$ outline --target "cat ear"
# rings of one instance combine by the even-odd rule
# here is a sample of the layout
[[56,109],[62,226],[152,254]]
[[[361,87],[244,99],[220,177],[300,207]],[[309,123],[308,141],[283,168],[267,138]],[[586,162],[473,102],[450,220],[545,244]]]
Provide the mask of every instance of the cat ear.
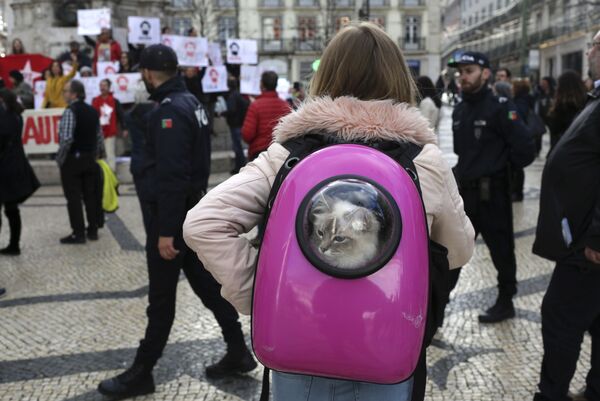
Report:
[[372,222],[373,217],[369,211],[365,208],[361,207],[358,207],[351,212],[350,211],[351,217],[351,226],[354,231],[367,231],[371,229],[373,225]]
[[312,209],[312,215],[327,213],[332,211],[332,210],[331,206],[333,202],[333,198],[330,197],[321,193],[318,199],[316,200]]

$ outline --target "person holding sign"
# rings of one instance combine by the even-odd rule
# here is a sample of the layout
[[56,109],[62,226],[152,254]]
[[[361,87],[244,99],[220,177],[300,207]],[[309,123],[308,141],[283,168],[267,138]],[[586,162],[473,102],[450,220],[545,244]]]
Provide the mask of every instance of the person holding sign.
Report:
[[84,36],[86,42],[95,48],[93,60],[93,64],[94,74],[96,74],[96,64],[99,62],[111,62],[120,61],[122,49],[119,43],[112,38],[112,31],[108,28],[102,28],[100,35],[99,34],[96,42],[87,36]]
[[237,312],[220,294],[220,286],[206,270],[193,252],[188,248],[183,240],[182,226],[188,210],[196,204],[207,190],[210,165],[210,142],[209,123],[206,110],[186,88],[184,83],[177,73],[178,58],[173,49],[161,44],[148,46],[141,54],[140,66],[144,82],[153,101],[158,104],[148,115],[148,127],[143,155],[143,163],[137,183],[138,192],[147,230],[146,252],[149,278],[149,305],[147,310],[148,322],[144,338],[141,342],[132,366],[120,375],[100,382],[98,389],[101,394],[121,399],[155,392],[155,387],[152,372],[166,345],[175,316],[175,309],[177,286],[182,268],[194,292],[212,312],[221,328],[228,352],[222,360],[206,369],[206,375],[212,379],[249,371],[258,366],[246,346]]
[[76,54],[71,54],[72,66],[71,70],[67,75],[63,75],[63,69],[61,63],[56,60],[52,62],[50,70],[50,77],[46,79],[46,86],[44,98],[42,104],[42,108],[64,108],[68,106],[63,96],[63,90],[68,82],[74,77],[79,66]]
[[105,142],[105,146],[107,158],[107,162],[114,172],[116,167],[115,141],[120,126],[123,136],[127,137],[127,129],[125,123],[124,111],[121,104],[113,95],[111,91],[111,81],[108,79],[103,79],[100,83],[100,95],[96,97],[92,100],[92,105],[100,116],[100,122]]

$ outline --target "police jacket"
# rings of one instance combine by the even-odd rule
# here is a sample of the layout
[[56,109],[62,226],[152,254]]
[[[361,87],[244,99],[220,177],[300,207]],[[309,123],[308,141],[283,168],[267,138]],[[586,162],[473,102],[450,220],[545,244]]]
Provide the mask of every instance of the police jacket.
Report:
[[164,83],[154,91],[150,99],[159,103],[149,114],[143,156],[143,162],[140,177],[140,200],[157,204],[159,235],[169,237],[180,235],[187,210],[195,204],[207,187],[210,170],[210,137],[207,116],[203,107],[193,95],[188,92],[182,79],[177,76]]
[[575,119],[550,154],[542,175],[541,197],[536,237],[533,247],[533,253],[548,259],[558,261],[570,257],[583,258],[583,251],[586,246],[600,252],[600,87],[589,95],[589,99],[584,109]]
[[509,164],[517,168],[522,168],[530,164],[535,158],[535,146],[534,139],[519,116],[513,102],[505,97],[496,97],[489,88],[485,87],[475,94],[463,94],[462,101],[454,108],[453,117],[454,151],[458,156],[458,163],[454,170],[459,181],[467,181],[502,174],[507,168]]

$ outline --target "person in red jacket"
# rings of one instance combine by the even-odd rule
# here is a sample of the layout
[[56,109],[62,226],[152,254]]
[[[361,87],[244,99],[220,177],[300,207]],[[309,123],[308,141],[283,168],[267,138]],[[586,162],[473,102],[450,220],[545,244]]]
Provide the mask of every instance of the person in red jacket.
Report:
[[271,143],[273,130],[280,118],[288,114],[291,110],[289,104],[285,101],[279,98],[275,90],[277,86],[278,76],[274,71],[267,71],[262,74],[261,79],[261,90],[262,94],[249,106],[242,128],[242,136],[245,142],[249,144],[248,159],[250,161],[257,157],[259,153],[267,149]]
[[111,62],[120,61],[122,50],[120,44],[112,38],[111,30],[107,28],[102,28],[100,35],[98,35],[96,42],[87,37],[85,37],[87,44],[93,44],[95,49],[93,60],[93,66],[94,74],[96,74],[97,64],[99,62]]
[[124,116],[122,107],[120,103],[113,95],[111,91],[111,81],[107,79],[103,79],[100,83],[100,95],[96,97],[92,100],[92,105],[98,113],[100,117],[100,122],[105,142],[105,146],[107,158],[107,162],[114,171],[116,164],[115,143],[115,139],[118,133],[118,126],[121,126],[123,137],[127,137],[127,132],[124,121]]

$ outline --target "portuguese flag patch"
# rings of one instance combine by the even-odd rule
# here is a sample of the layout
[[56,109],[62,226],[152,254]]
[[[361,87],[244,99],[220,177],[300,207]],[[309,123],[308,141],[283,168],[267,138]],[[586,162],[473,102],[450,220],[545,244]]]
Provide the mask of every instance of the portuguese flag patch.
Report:
[[509,121],[510,120],[514,121],[518,119],[518,116],[516,111],[509,111],[508,114]]
[[172,119],[162,119],[161,122],[161,128],[165,129],[166,128],[172,128],[173,124]]

